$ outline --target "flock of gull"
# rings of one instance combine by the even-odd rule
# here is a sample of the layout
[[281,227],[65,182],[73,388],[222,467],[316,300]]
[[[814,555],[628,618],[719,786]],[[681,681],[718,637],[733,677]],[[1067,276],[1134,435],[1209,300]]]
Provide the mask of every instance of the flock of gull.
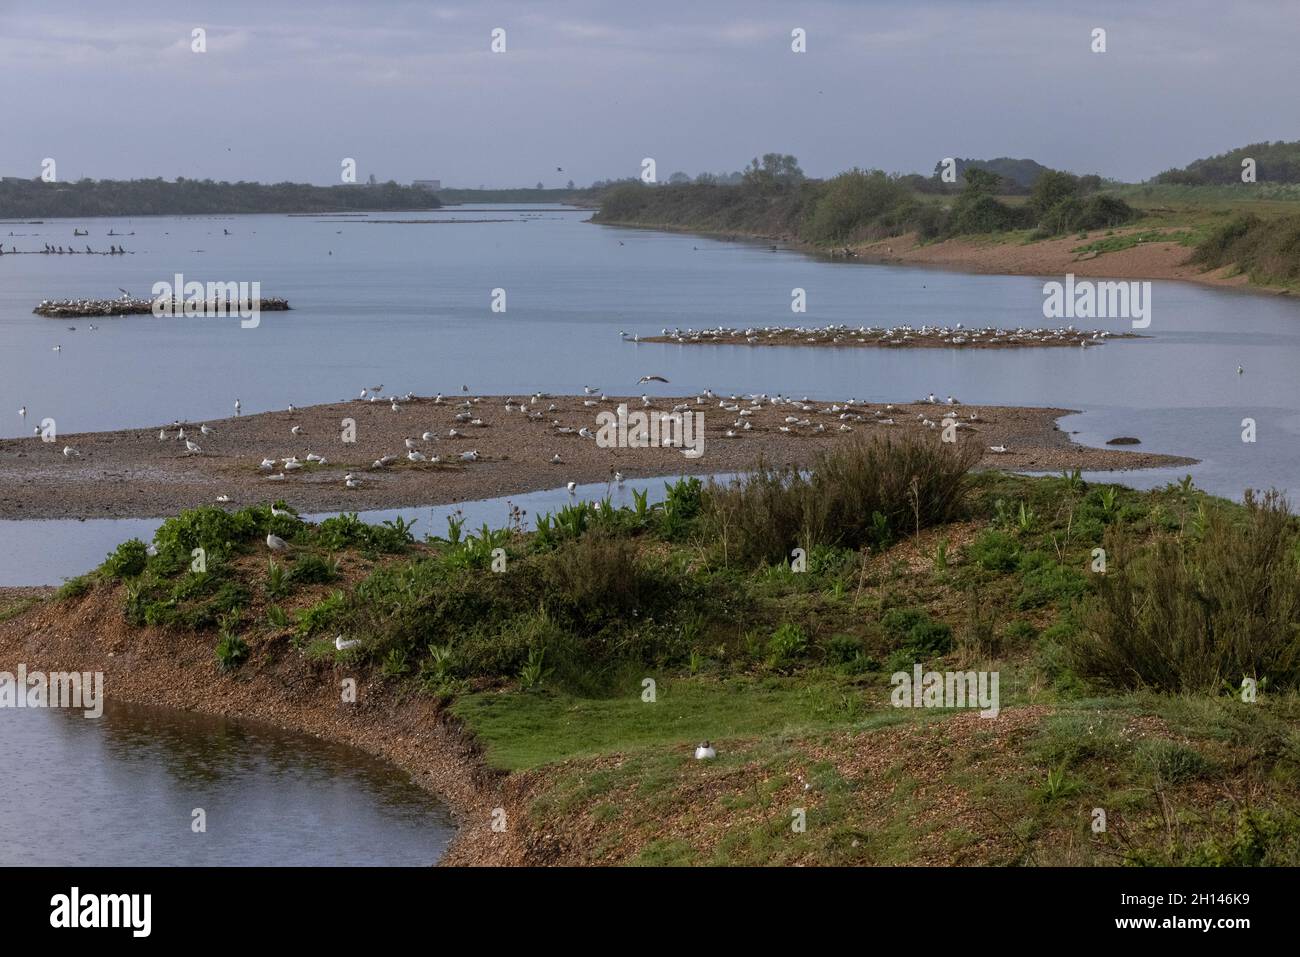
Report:
[[[80,299],[44,300],[32,311],[36,314],[49,318],[77,318],[147,314],[153,312],[156,300],[132,297],[124,291],[121,297],[114,299]],[[259,299],[257,306],[260,311],[285,311],[290,308],[286,299],[273,297]],[[185,301],[177,298],[173,303],[173,315],[185,315]],[[211,311],[218,303],[204,303],[204,311]],[[232,308],[232,304],[227,302],[227,312]]]
[[838,324],[816,327],[805,326],[719,327],[704,329],[663,328],[661,336],[646,339],[620,331],[620,336],[626,341],[671,342],[681,344],[801,345],[935,347],[1091,346],[1100,344],[1109,338],[1130,338],[1131,334],[1117,334],[1102,330],[1081,330],[1071,326],[1060,328],[1008,329],[991,327],[968,329],[959,323],[953,326],[901,325],[892,328]]
[[[714,408],[735,417],[722,436],[731,440],[754,430],[752,416],[765,409],[785,413],[776,428],[783,435],[820,435],[832,430],[851,434],[859,424],[898,426],[903,412],[890,402],[876,406],[855,398],[829,403],[763,393],[721,396],[707,389],[692,399],[671,405],[671,413],[702,412]],[[453,403],[440,392],[427,402],[452,409],[454,423],[443,436],[429,428],[403,438],[404,452],[383,454],[370,465],[370,471],[383,471],[405,459],[414,464],[441,465],[444,461],[475,462],[483,457],[477,448],[450,452],[445,460],[432,442],[468,440],[476,429],[486,428],[481,397],[468,395],[468,387],[462,386],[463,398]],[[597,435],[590,427],[565,425],[553,416],[561,411],[549,393],[535,392],[527,400],[507,397],[502,406],[505,413],[523,415],[530,421],[545,425],[553,436],[595,441]],[[959,430],[970,430],[983,421],[978,411],[957,412],[962,403],[951,395],[940,401],[932,392],[917,403],[936,407],[936,411],[915,413],[919,426],[932,430],[948,424]],[[327,458],[309,450],[301,459],[297,454],[263,457],[258,467],[268,481],[284,482],[292,472],[329,465]],[[204,454],[196,439],[217,435],[216,429],[204,423],[187,433],[185,424],[177,419],[157,432],[159,442],[183,442],[185,457]],[[423,401],[410,392],[402,396],[382,396],[383,384],[362,389],[357,401],[388,404],[391,412],[402,413],[409,404]],[[592,410],[617,401],[594,386],[584,386],[581,407]],[[348,471],[342,478],[347,489],[361,488],[363,477]],[[306,438],[307,432],[296,423],[288,431],[294,439]],[[655,402],[647,393],[640,396],[642,409],[656,409]],[[66,459],[80,457],[80,451],[66,445],[61,452]],[[646,375],[639,382],[669,382],[664,376]],[[558,450],[546,461],[553,465],[565,464]],[[700,457],[697,449],[679,449],[686,458]],[[989,451],[1000,454],[1010,451],[1004,444],[989,447]],[[622,486],[625,477],[614,470],[612,480]],[[242,402],[235,398],[234,414],[242,415]],[[577,482],[568,481],[568,493],[575,494]],[[228,494],[217,496],[217,503],[230,502]],[[26,418],[28,408],[24,405],[17,414]],[[649,434],[642,431],[637,438],[649,441]],[[299,411],[291,403],[287,412]]]

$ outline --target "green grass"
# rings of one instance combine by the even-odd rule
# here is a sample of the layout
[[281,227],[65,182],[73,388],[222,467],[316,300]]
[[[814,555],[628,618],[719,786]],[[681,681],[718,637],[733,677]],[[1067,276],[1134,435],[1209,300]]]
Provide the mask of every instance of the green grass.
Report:
[[[586,819],[589,859],[645,864],[900,863],[1276,863],[1300,861],[1292,820],[1300,804],[1300,642],[1284,627],[1300,604],[1300,522],[1277,505],[1217,501],[1185,481],[1147,492],[1084,482],[1079,475],[1038,478],[950,469],[909,447],[882,446],[822,462],[822,475],[806,482],[756,470],[743,487],[678,483],[662,505],[621,509],[574,506],[538,520],[538,531],[452,528],[418,546],[405,526],[370,531],[350,515],[315,526],[259,508],[228,514],[198,509],[162,526],[154,556],[131,544],[62,595],[119,587],[128,621],[198,632],[216,668],[245,673],[299,655],[323,670],[342,661],[392,696],[434,695],[464,723],[494,769],[529,772],[529,813],[542,828]],[[919,665],[932,670],[997,670],[1001,710],[1026,722],[1020,733],[938,709],[893,709],[889,674]],[[1170,632],[1151,626],[1146,596],[1205,613]],[[294,558],[273,574],[258,547],[268,529],[295,542]],[[1266,683],[1255,705],[1234,694],[1242,660]],[[1089,813],[1100,806],[1114,823],[1102,837],[1089,831]],[[933,485],[943,508],[930,515],[923,473],[948,478]],[[691,751],[703,739],[719,747],[717,761],[696,762]],[[806,570],[795,572],[787,557],[792,544],[808,545]],[[1090,570],[1093,549],[1104,545],[1111,559],[1105,576]],[[508,572],[492,572],[487,558],[496,546],[509,552]],[[190,571],[190,548],[207,549],[207,571]],[[791,830],[791,809],[803,807],[808,830]],[[343,653],[333,647],[339,633],[361,642]],[[643,701],[645,678],[655,679],[656,701]],[[773,520],[745,524],[755,507]]]
[[590,699],[557,692],[479,693],[457,699],[452,712],[471,726],[486,748],[488,761],[494,766],[516,771],[569,758],[660,747],[695,746],[699,741],[801,733],[838,726],[858,725],[864,721],[891,723],[907,719],[897,711],[873,713],[872,698],[878,708],[885,698],[885,686],[878,684],[874,691],[857,681],[824,671],[792,677],[711,679],[657,678],[657,701],[642,702],[640,682],[617,697]]
[[1158,242],[1162,243],[1175,242],[1185,246],[1191,246],[1199,239],[1198,235],[1190,230],[1138,230],[1110,235],[1073,248],[1072,252],[1081,254],[1091,252],[1101,254],[1120,251],[1148,243]]

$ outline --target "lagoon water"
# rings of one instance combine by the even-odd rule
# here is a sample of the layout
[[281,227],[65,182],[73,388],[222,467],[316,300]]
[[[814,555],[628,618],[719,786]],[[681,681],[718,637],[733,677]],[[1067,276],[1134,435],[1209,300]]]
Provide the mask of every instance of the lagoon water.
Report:
[[[236,396],[247,413],[354,397],[362,387],[384,384],[385,392],[571,393],[588,384],[612,392],[635,392],[644,373],[668,377],[656,394],[763,392],[886,402],[953,393],[967,404],[1042,405],[1084,410],[1061,423],[1087,445],[1130,434],[1147,449],[1201,458],[1195,468],[1093,476],[1148,487],[1191,472],[1201,488],[1236,498],[1248,487],[1296,488],[1300,464],[1300,304],[1290,298],[1155,282],[1149,338],[1093,348],[962,352],[680,346],[620,341],[619,331],[650,336],[665,327],[822,323],[1042,326],[1042,280],[830,262],[761,245],[590,225],[585,210],[487,207],[414,214],[135,218],[0,224],[5,249],[120,242],[133,256],[0,256],[0,437],[24,436],[45,416],[66,433],[219,418],[231,414]],[[399,774],[356,753],[248,726],[171,713],[121,708],[98,721],[51,712],[0,713],[0,730],[11,767],[31,769],[0,801],[0,863],[432,863],[450,834],[441,809]],[[260,282],[263,295],[288,297],[294,308],[246,330],[234,319],[43,319],[30,312],[43,298],[116,296],[119,286],[140,297],[178,272],[188,280]],[[94,566],[120,540],[150,536],[157,520],[0,522],[0,585],[53,583]],[[459,507],[471,524],[506,524],[504,500],[401,512],[421,519],[417,533],[443,532],[446,514]],[[564,504],[563,489],[512,498],[532,516]],[[197,805],[209,811],[208,834],[191,835],[188,814]],[[808,314],[792,316],[789,299],[795,286],[807,290]],[[1257,421],[1257,442],[1241,442],[1242,419]],[[505,290],[506,312],[490,310],[495,289]],[[1123,331],[1126,321],[1095,321],[1078,324]],[[617,491],[594,485],[580,490],[585,499]]]
[[[257,724],[167,710],[115,704],[110,699],[102,718],[86,719],[80,711],[11,709],[0,710],[0,735],[6,760],[6,784],[0,795],[0,866],[325,865],[430,866],[438,861],[454,831],[445,809],[398,770],[359,751]],[[204,810],[206,830],[198,834],[191,828],[194,808]]]
[[[1300,303],[1292,298],[1155,282],[1149,339],[1111,343],[1101,348],[955,352],[681,346],[620,341],[619,330],[646,335],[671,327],[789,323],[1042,325],[1042,280],[826,261],[761,245],[591,225],[586,211],[558,208],[483,207],[405,214],[106,219],[0,224],[5,248],[71,243],[75,226],[90,229],[78,246],[122,243],[133,256],[0,256],[0,436],[21,436],[48,415],[63,433],[226,417],[239,397],[246,413],[354,397],[362,387],[383,384],[387,393],[456,393],[463,383],[476,393],[576,392],[583,384],[632,393],[643,373],[667,376],[657,393],[776,391],[825,399],[911,400],[930,392],[955,395],[968,404],[1049,405],[1085,411],[1064,424],[1095,445],[1117,435],[1137,436],[1144,448],[1201,458],[1192,472],[1201,487],[1238,498],[1245,487],[1292,486],[1300,460]],[[294,311],[264,314],[257,329],[243,329],[235,319],[125,317],[72,321],[42,319],[30,312],[44,298],[116,296],[119,286],[140,297],[178,272],[190,281],[260,281],[263,295],[288,297]],[[795,286],[807,290],[808,314],[794,317],[789,306]],[[1242,418],[1257,421],[1258,442],[1241,442]],[[1134,485],[1168,481],[1169,475],[1125,475]],[[1078,324],[1121,331],[1127,322],[1100,320]],[[494,289],[505,290],[505,313],[490,309]],[[23,404],[30,410],[25,424],[14,412]]]

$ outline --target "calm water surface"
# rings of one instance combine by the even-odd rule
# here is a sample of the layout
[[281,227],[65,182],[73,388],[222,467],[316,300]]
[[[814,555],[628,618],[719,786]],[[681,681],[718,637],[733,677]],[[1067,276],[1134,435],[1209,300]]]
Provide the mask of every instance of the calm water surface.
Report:
[[[358,217],[173,217],[0,224],[4,247],[121,242],[133,256],[0,256],[0,437],[22,436],[47,415],[66,433],[224,417],[238,396],[249,413],[354,397],[362,387],[384,384],[386,392],[571,393],[586,385],[630,393],[644,373],[669,377],[657,394],[755,391],[885,402],[952,393],[968,404],[1045,405],[1084,410],[1061,423],[1089,445],[1123,434],[1140,437],[1144,448],[1202,458],[1191,471],[1201,487],[1236,498],[1248,487],[1294,488],[1300,460],[1300,306],[1293,299],[1155,282],[1150,339],[1084,349],[963,352],[695,347],[621,342],[618,333],[656,334],[664,327],[789,324],[791,289],[807,290],[807,323],[1041,326],[1042,280],[827,262],[764,246],[590,225],[581,210],[501,208]],[[242,724],[118,706],[97,722],[58,712],[0,712],[0,728],[10,777],[0,795],[0,863],[428,864],[436,860],[451,833],[444,812],[400,773],[350,750]],[[119,286],[141,297],[179,271],[188,281],[261,281],[263,295],[288,297],[295,310],[263,315],[257,329],[241,329],[237,320],[120,318],[57,322],[31,315],[42,298],[116,296]],[[52,583],[95,566],[120,540],[151,537],[158,520],[0,522],[0,584]],[[366,519],[420,518],[417,533],[442,532],[447,514],[459,508],[471,525],[506,523],[506,499],[437,508],[368,513]],[[564,504],[568,493],[556,490],[511,498],[533,516]],[[1188,469],[1096,475],[1144,487],[1171,481]],[[580,496],[627,502],[634,486],[661,493],[662,482],[629,483],[624,490],[582,487]],[[207,834],[190,833],[192,808],[208,810]],[[1246,416],[1257,420],[1258,442],[1239,440]],[[506,313],[490,311],[494,289],[506,290]],[[1124,321],[1080,323],[1121,331]]]
[[[1118,434],[1137,436],[1148,449],[1186,454],[1204,460],[1193,472],[1201,487],[1238,498],[1246,486],[1292,485],[1300,459],[1300,304],[1291,298],[1155,282],[1150,339],[1084,349],[964,352],[697,347],[621,342],[617,332],[652,334],[665,327],[789,323],[791,288],[807,290],[809,323],[1042,326],[1042,280],[829,262],[764,246],[590,225],[585,211],[486,209],[341,217],[148,218],[0,224],[6,248],[71,242],[74,227],[86,226],[93,249],[120,240],[135,256],[0,256],[0,435],[26,435],[40,418],[51,415],[64,433],[228,416],[238,396],[247,412],[354,397],[361,387],[383,383],[387,392],[450,393],[465,384],[478,393],[576,392],[583,384],[632,391],[640,375],[654,373],[672,379],[659,393],[759,391],[887,401],[953,393],[969,404],[1037,404],[1085,410],[1068,424],[1082,442],[1099,443]],[[126,318],[68,322],[37,318],[30,311],[43,298],[116,295],[119,286],[141,296],[176,273],[202,281],[260,280],[264,294],[288,296],[295,311],[263,314],[259,328],[242,330],[236,320]],[[1259,424],[1256,444],[1239,441],[1245,416]],[[506,313],[490,311],[492,290],[506,290]],[[1085,325],[1123,330],[1123,321],[1095,321]],[[382,219],[436,220],[403,224],[373,222]],[[23,404],[31,411],[25,424],[14,412]],[[107,230],[135,235],[108,239]]]
[[[85,719],[80,711],[0,709],[0,733],[6,765],[4,789],[0,789],[0,865],[264,865],[378,865],[427,866],[437,862],[454,832],[446,810],[400,771],[357,750],[255,724],[167,710],[110,704],[100,719]],[[190,827],[195,807],[206,813],[206,832],[194,833]]]

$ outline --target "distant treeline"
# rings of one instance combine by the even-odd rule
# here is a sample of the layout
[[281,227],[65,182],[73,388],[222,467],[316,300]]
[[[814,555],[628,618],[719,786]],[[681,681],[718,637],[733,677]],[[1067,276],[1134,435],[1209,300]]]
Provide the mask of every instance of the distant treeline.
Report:
[[293,183],[220,182],[179,178],[173,183],[160,178],[123,181],[86,179],[66,183],[6,178],[0,182],[0,218],[90,217],[95,216],[189,215],[252,213],[319,213],[353,211],[433,209],[441,205],[437,195],[425,189],[399,185],[394,182],[366,185],[343,185],[324,187]]
[[1250,159],[1255,162],[1255,181],[1261,183],[1300,183],[1300,141],[1279,141],[1271,143],[1265,142],[1248,145],[1223,154],[1197,160],[1180,169],[1171,169],[1160,174],[1154,179],[1157,183],[1181,185],[1226,185],[1242,183],[1243,160]]
[[574,188],[540,189],[530,188],[492,189],[439,189],[436,194],[443,204],[592,204],[600,191],[593,188]]
[[959,192],[951,197],[920,196],[916,183],[924,177],[890,175],[878,170],[853,169],[825,181],[805,178],[794,157],[769,153],[749,166],[739,186],[725,186],[706,182],[656,186],[625,184],[606,191],[595,222],[675,227],[702,231],[782,237],[817,244],[837,245],[872,241],[916,230],[926,240],[962,235],[1029,229],[1039,237],[1123,225],[1136,217],[1133,209],[1122,200],[1097,192],[1102,180],[1046,169],[1037,175],[1025,201],[1012,205],[997,198],[1007,185],[998,175],[968,163]]

